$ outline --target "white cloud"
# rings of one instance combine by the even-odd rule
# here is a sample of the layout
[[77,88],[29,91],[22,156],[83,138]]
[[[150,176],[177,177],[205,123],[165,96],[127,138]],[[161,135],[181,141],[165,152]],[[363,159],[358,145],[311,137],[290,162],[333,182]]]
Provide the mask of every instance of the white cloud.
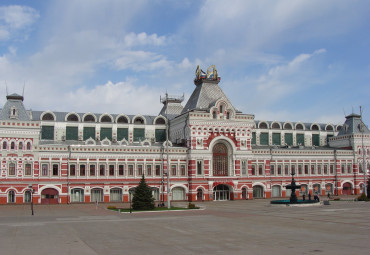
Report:
[[165,44],[166,38],[165,36],[159,36],[155,34],[148,35],[144,32],[138,34],[132,32],[128,34],[127,34],[124,39],[125,45],[128,47],[136,46],[149,45],[161,46]]
[[[28,27],[34,23],[38,19],[40,15],[36,10],[32,8],[27,6],[12,5],[10,6],[0,6],[0,40],[7,40],[11,38],[12,34],[16,33]],[[23,35],[23,37],[27,35]]]

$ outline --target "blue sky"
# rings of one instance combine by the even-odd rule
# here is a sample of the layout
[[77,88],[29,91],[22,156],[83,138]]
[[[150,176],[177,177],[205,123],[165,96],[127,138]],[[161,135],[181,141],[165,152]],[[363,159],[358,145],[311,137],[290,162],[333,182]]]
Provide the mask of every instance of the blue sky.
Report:
[[171,95],[185,95],[185,100],[190,96],[195,86],[193,82],[195,68],[199,64],[203,70],[214,63],[222,80],[220,85],[235,107],[245,113],[253,113],[258,120],[269,120],[344,123],[344,114],[359,112],[359,105],[364,108],[364,120],[369,126],[370,120],[370,14],[370,1],[314,1],[269,1],[265,0],[247,1],[243,0],[215,1],[172,1],[168,0],[146,1],[96,0],[30,1],[0,1],[0,75],[3,85],[0,91],[0,104],[4,104],[7,84],[9,93],[21,93],[25,82],[25,104],[28,109],[39,110],[139,114],[158,114],[161,108],[159,97],[167,91]]

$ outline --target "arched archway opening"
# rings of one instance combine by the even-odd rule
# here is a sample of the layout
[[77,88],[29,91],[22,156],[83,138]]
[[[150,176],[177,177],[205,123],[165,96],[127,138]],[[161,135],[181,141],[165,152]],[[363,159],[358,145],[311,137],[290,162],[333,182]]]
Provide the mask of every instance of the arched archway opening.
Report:
[[348,182],[347,182],[343,184],[342,194],[345,195],[352,195],[352,184]]
[[95,188],[91,189],[91,202],[103,202],[104,196],[103,198],[104,194],[103,196],[103,190],[100,188]]
[[253,187],[253,198],[263,198],[264,196],[263,187],[261,185],[257,185]]
[[58,204],[59,193],[56,189],[52,188],[45,188],[41,193],[41,204]]
[[213,148],[213,176],[228,176],[228,149],[226,145],[222,143],[217,143]]
[[80,188],[75,188],[71,190],[71,202],[84,202],[84,190]]
[[246,187],[243,187],[242,190],[242,198],[243,200],[247,200],[248,198],[248,192]]
[[272,186],[272,197],[281,197],[281,187],[279,185],[276,185]]
[[213,195],[214,201],[221,201],[230,200],[230,190],[228,186],[223,184],[218,184],[220,185],[215,186],[213,191]]
[[172,190],[172,200],[185,200],[185,192],[184,188],[180,187],[174,187]]
[[197,191],[197,197],[196,197],[199,202],[203,201],[203,190],[200,188],[198,188]]

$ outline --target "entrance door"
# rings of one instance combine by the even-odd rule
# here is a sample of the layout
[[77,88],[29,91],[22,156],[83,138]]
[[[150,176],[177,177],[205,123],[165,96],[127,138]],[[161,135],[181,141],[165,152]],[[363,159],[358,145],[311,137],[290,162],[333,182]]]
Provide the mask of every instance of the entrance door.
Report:
[[245,200],[247,199],[247,190],[244,186],[242,189],[242,199]]
[[203,193],[202,189],[198,189],[197,192],[197,201],[203,201]]
[[254,186],[253,189],[253,198],[263,198],[263,187],[258,185],[256,186]]
[[352,186],[351,184],[347,182],[348,183],[344,183],[343,185],[343,189],[342,194],[345,195],[352,195]]
[[230,191],[228,186],[226,185],[221,184],[219,185],[218,185],[214,188],[213,195],[215,201],[219,201],[230,200]]
[[272,186],[272,197],[281,197],[281,190],[280,186],[276,185],[274,186]]
[[103,190],[99,188],[95,188],[91,190],[91,202],[103,202]]
[[46,188],[48,189],[44,189],[41,193],[41,204],[58,204],[58,191],[52,188]]

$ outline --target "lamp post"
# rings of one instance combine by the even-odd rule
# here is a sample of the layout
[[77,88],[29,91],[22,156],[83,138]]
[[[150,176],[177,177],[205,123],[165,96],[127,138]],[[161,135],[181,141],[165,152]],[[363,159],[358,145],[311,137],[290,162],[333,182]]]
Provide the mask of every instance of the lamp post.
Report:
[[67,166],[67,204],[69,204],[70,197],[69,194],[69,183],[70,167],[70,163],[71,151],[71,147],[72,146],[68,145],[68,151],[69,155],[68,153]]
[[132,207],[131,196],[132,192],[129,188],[129,197],[130,211],[130,215],[132,212]]
[[32,185],[27,186],[29,187],[30,194],[31,196],[31,215],[34,215],[33,200],[33,194],[35,190],[32,188]]
[[170,201],[171,203],[170,192],[170,173],[169,154],[169,147],[168,149],[169,141],[169,127],[168,108],[168,94],[166,91],[166,120],[167,118],[166,125],[166,147],[167,165],[166,163],[167,169],[167,206],[169,210],[171,208]]
[[367,196],[366,179],[366,175],[367,171],[366,166],[366,156],[365,158],[366,151],[364,147],[364,132],[365,128],[361,118],[360,130],[362,133],[362,146],[363,164],[362,166],[364,177],[363,193]]

